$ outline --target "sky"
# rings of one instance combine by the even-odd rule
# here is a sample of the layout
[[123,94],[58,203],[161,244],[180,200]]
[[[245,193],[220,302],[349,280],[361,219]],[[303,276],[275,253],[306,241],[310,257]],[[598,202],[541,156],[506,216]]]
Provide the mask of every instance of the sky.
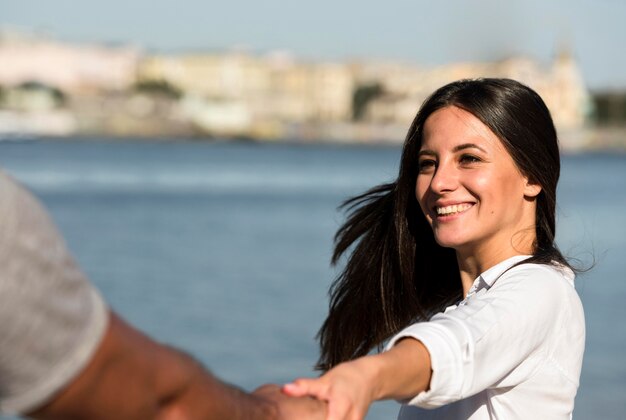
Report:
[[226,0],[222,1],[202,0],[81,0],[0,0],[0,27],[41,32],[62,40],[82,42],[131,43],[152,51],[174,52],[183,51],[208,51],[243,48],[252,52],[287,51],[300,58],[326,60],[368,59],[391,59],[426,66],[433,66],[462,61],[492,61],[515,55],[526,55],[548,65],[559,49],[567,48],[578,62],[587,85],[591,90],[626,89],[626,0],[388,0],[375,2],[367,0]]

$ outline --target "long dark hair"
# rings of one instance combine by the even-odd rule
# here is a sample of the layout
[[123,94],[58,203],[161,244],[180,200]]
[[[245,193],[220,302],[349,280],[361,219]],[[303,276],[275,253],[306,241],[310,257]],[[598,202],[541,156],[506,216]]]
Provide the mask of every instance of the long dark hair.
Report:
[[408,132],[403,149],[398,177],[395,182],[378,186],[342,204],[349,214],[347,220],[336,234],[332,263],[336,265],[344,254],[349,254],[345,267],[331,287],[329,314],[319,332],[321,352],[317,367],[325,371],[341,362],[365,355],[409,323],[426,319],[462,298],[462,288],[455,251],[437,244],[431,229],[419,207],[414,193],[418,169],[418,153],[421,148],[423,124],[432,113],[447,106],[455,106],[473,114],[497,135],[521,172],[543,188],[537,198],[536,215],[536,235],[533,256],[525,262],[569,265],[554,243],[555,232],[556,189],[560,171],[559,150],[556,131],[548,109],[538,94],[528,87],[514,80],[486,78],[453,82],[437,90],[423,103]]

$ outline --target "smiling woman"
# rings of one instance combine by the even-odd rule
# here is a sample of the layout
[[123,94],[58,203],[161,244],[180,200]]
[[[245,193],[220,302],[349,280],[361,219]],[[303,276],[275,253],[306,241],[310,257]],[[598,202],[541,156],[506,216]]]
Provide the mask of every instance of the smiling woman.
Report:
[[[401,419],[484,419],[571,418],[581,369],[585,337],[583,309],[574,287],[574,272],[554,243],[556,190],[560,167],[557,137],[549,111],[534,90],[508,78],[458,81],[440,88],[422,105],[407,135],[398,179],[346,202],[353,212],[338,233],[334,261],[350,248],[352,252],[346,266],[331,290],[330,312],[320,332],[321,350],[319,367],[329,371],[319,379],[299,379],[283,388],[289,395],[311,395],[328,401],[328,419],[362,419],[373,400],[394,398],[406,403],[399,414]],[[389,339],[386,351],[373,357],[365,355]]]
[[541,192],[541,186],[522,174],[496,135],[477,118],[469,112],[455,106],[449,106],[436,111],[426,120],[418,164],[419,171],[416,184],[416,195],[422,211],[432,228],[435,239],[440,246],[456,249],[458,260],[482,264],[466,276],[461,272],[464,293],[467,293],[475,277],[488,268],[507,258],[517,255],[532,254],[533,248],[536,205],[536,196]]

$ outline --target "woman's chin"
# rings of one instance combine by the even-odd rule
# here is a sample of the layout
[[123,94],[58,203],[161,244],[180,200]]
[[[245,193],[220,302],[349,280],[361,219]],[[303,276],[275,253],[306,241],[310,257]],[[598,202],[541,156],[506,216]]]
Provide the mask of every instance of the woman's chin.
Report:
[[451,248],[457,250],[460,248],[462,248],[466,241],[464,241],[459,238],[441,237],[435,237],[436,242],[441,246],[445,248]]

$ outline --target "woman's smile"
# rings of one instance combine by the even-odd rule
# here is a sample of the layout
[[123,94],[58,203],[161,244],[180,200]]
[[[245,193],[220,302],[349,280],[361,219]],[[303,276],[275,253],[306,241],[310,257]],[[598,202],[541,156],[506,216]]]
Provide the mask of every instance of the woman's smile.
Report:
[[433,209],[437,215],[437,221],[444,221],[452,218],[452,217],[460,215],[470,209],[474,204],[472,203],[460,203],[458,204],[454,204],[442,206],[437,206]]

